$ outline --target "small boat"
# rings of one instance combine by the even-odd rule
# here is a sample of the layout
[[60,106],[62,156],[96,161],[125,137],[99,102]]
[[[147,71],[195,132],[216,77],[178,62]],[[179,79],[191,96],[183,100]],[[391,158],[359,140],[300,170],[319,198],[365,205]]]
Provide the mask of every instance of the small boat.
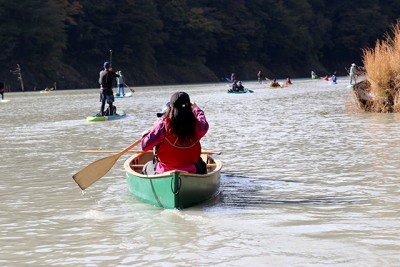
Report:
[[236,91],[228,90],[227,93],[232,94],[237,94],[250,93],[254,93],[254,91],[252,90],[250,90],[246,88],[244,90],[240,91]]
[[124,117],[126,117],[126,113],[123,111],[118,111],[117,114],[109,116],[95,116],[97,115],[91,116],[89,116],[85,119],[88,121],[92,122],[96,121],[100,121],[115,120],[120,119]]
[[114,95],[114,98],[123,98],[132,97],[132,92],[129,92],[124,95],[120,95],[118,96],[119,95]]
[[280,83],[279,85],[274,85],[276,86],[270,85],[271,88],[280,88],[289,87],[286,85],[285,87],[285,85]]
[[1,103],[7,103],[11,101],[12,100],[7,99],[3,99],[2,98]]
[[56,90],[52,89],[46,89],[48,90],[44,89],[46,90],[41,90],[38,92],[43,93],[50,93]]
[[220,176],[222,165],[221,160],[213,159],[210,155],[202,154],[202,158],[207,164],[207,174],[193,174],[183,171],[176,170],[167,172],[162,174],[150,175],[146,175],[142,174],[142,169],[145,163],[153,159],[153,154],[151,151],[133,155],[125,161],[124,166],[126,174],[129,192],[137,199],[143,202],[159,207],[167,209],[182,209],[187,208],[208,200],[219,194]]

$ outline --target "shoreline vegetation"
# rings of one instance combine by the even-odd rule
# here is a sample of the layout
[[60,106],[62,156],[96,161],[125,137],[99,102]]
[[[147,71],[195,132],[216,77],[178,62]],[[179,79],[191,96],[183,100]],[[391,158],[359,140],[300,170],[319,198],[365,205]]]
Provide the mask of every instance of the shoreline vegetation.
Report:
[[399,97],[400,88],[400,19],[392,27],[391,32],[392,34],[386,32],[384,40],[377,40],[374,48],[363,49],[363,57],[364,71],[367,79],[354,85],[354,94],[358,103],[359,108],[364,111],[370,112],[385,113],[400,112],[400,95]]
[[[301,0],[295,1],[197,1],[157,0],[135,1],[122,0],[110,7],[111,1],[80,0],[72,1],[54,0],[45,5],[40,1],[2,1],[0,21],[2,25],[0,39],[0,79],[12,91],[41,90],[57,82],[57,89],[88,88],[98,87],[98,76],[104,62],[112,59],[113,71],[123,70],[127,84],[134,86],[218,82],[234,73],[239,81],[257,79],[257,73],[261,70],[264,76],[279,79],[307,77],[311,70],[329,76],[335,72],[339,75],[346,75],[344,68],[353,62],[361,66],[360,48],[373,46],[376,39],[389,29],[390,25],[399,17],[400,1],[373,1],[357,0],[344,2],[324,0],[316,1]],[[24,84],[23,89],[14,71],[19,63]]]

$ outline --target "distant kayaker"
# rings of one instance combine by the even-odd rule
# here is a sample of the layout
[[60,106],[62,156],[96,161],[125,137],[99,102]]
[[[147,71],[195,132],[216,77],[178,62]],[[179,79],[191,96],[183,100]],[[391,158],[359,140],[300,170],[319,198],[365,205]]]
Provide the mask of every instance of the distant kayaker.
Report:
[[356,67],[355,63],[352,63],[349,71],[350,80],[350,84],[353,84],[352,81],[354,80],[354,85],[356,82],[357,78],[356,71]]
[[230,90],[228,91],[235,92],[239,91],[238,85],[236,80],[233,80],[233,82]]
[[235,73],[232,73],[230,79],[232,82],[236,80]]
[[286,80],[286,85],[291,85],[292,83],[290,78],[289,76]]
[[118,89],[116,96],[125,96],[124,87],[124,78],[121,71],[119,71],[116,73],[120,76],[116,78]]
[[240,91],[244,91],[244,86],[243,86],[241,81],[239,81],[237,85],[237,90]]
[[142,150],[147,151],[157,146],[157,153],[155,160],[147,162],[143,169],[143,173],[147,175],[158,174],[173,170],[182,170],[191,173],[195,173],[202,174],[206,173],[206,164],[200,157],[201,151],[200,139],[207,133],[209,126],[203,111],[195,103],[191,103],[188,93],[183,92],[177,92],[172,95],[170,99],[170,103],[164,115],[160,114],[162,118],[156,122],[151,130],[147,131],[143,134],[141,144]]
[[4,98],[5,87],[4,82],[0,82],[0,93],[2,97],[2,101]]
[[328,79],[332,82],[330,83],[336,84],[337,82],[336,72],[334,72],[334,74]]
[[[116,113],[116,109],[114,105],[113,107],[114,97],[112,87],[116,77],[117,77],[121,76],[112,71],[112,68],[110,62],[105,62],[103,65],[104,69],[100,72],[99,82],[100,86],[100,99],[101,105],[100,112],[98,116],[112,115]],[[108,106],[109,114],[105,114],[104,110],[106,101],[108,103],[109,107]]]
[[275,78],[271,84],[272,87],[280,87],[280,85],[276,80]]
[[317,76],[315,72],[313,71],[311,71],[311,78],[313,79],[317,79]]

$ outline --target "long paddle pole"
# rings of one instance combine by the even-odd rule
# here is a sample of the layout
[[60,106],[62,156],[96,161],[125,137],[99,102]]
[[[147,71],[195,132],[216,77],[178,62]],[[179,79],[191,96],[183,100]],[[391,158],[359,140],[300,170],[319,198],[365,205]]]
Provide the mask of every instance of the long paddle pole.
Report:
[[112,50],[110,50],[110,66],[112,66]]
[[81,170],[72,177],[82,190],[84,190],[106,174],[115,164],[116,162],[122,155],[126,153],[141,142],[141,138],[123,150],[118,153],[98,160],[90,164]]
[[123,83],[131,92],[135,92],[135,90],[131,88],[124,82]]

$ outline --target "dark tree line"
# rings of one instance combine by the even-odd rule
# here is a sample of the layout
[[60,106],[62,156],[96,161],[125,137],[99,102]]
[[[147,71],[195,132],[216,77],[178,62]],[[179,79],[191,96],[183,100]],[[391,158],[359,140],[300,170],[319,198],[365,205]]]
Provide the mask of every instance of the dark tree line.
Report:
[[0,78],[17,89],[18,83],[10,71],[20,64],[27,90],[37,87],[41,89],[56,82],[59,88],[90,88],[97,87],[98,74],[103,62],[109,59],[109,50],[113,51],[112,63],[115,70],[124,70],[128,83],[139,85],[219,81],[234,71],[242,80],[255,79],[259,68],[270,78],[309,76],[311,70],[326,74],[336,71],[340,74],[345,74],[344,67],[353,62],[360,63],[361,48],[372,47],[376,39],[381,38],[400,14],[400,1],[390,0],[383,1],[375,0],[334,1],[322,0],[174,0],[76,0],[0,0],[0,60],[1,64]]

